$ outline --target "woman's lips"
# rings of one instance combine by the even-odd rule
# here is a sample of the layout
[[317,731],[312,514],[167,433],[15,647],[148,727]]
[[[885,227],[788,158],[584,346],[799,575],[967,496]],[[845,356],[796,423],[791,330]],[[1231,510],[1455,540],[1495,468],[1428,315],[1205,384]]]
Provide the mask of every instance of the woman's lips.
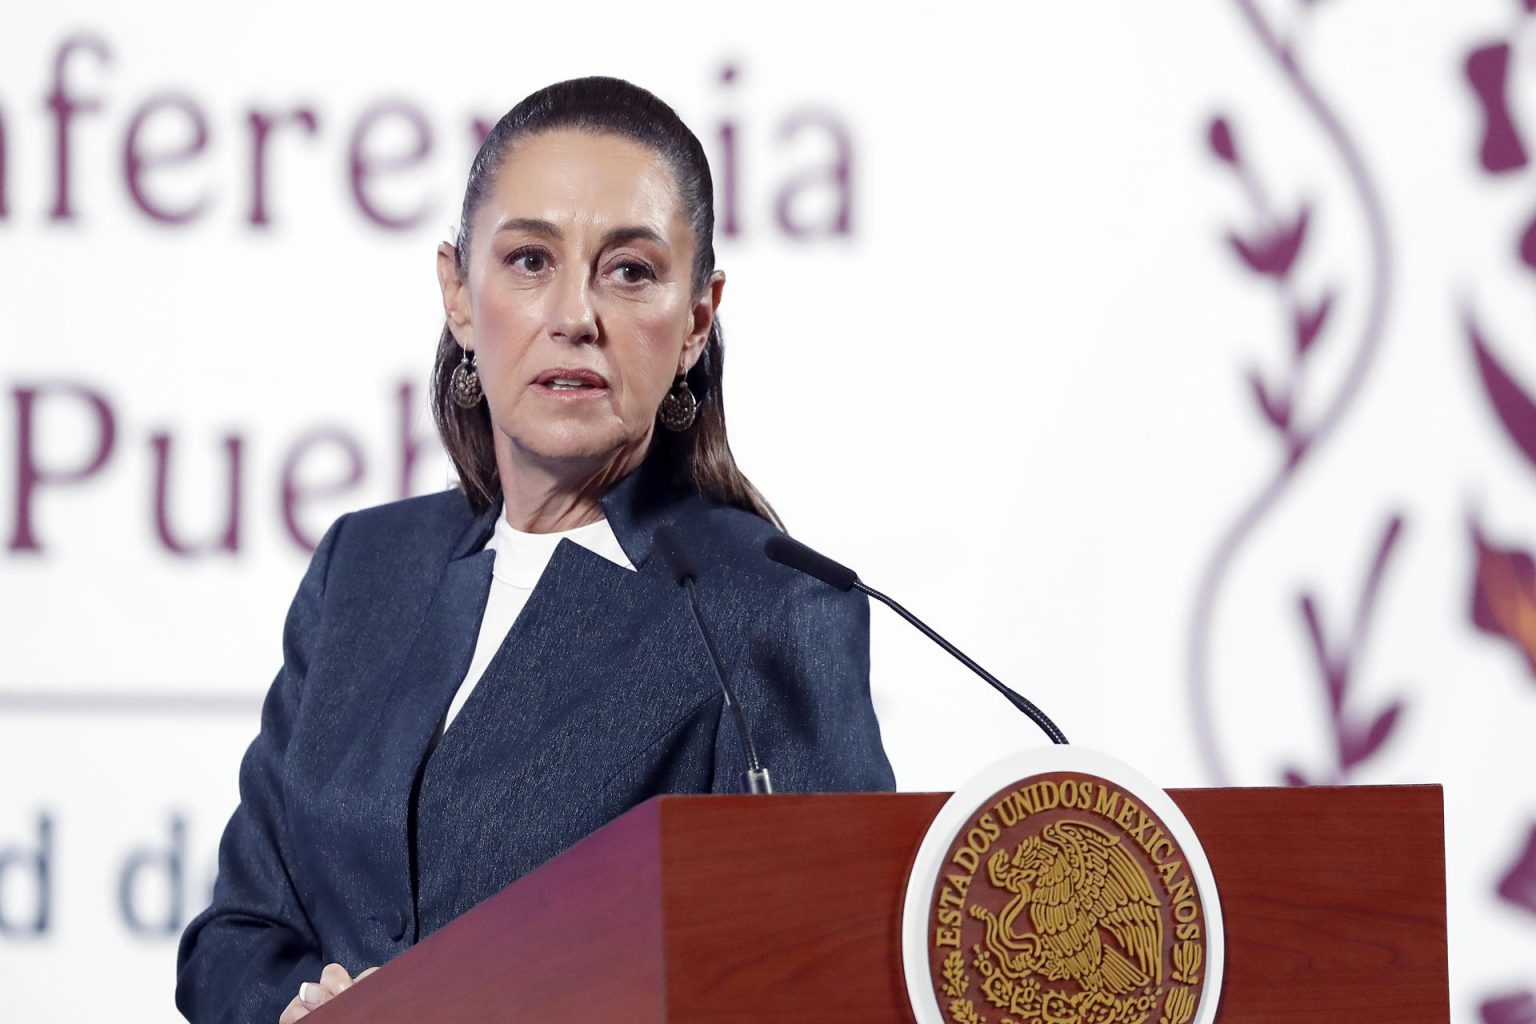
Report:
[[555,368],[541,372],[533,382],[533,386],[545,395],[564,400],[578,400],[599,397],[608,393],[608,383],[602,375],[589,369],[569,368]]

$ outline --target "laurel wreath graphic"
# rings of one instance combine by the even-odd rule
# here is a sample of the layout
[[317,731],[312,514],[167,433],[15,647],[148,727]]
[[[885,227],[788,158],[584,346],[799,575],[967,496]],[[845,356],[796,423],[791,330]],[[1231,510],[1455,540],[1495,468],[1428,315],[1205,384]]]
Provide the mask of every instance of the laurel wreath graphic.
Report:
[[957,999],[964,995],[969,986],[969,978],[965,972],[963,956],[958,950],[949,954],[944,963],[943,974],[945,980],[944,987],[945,994]]
[[[1150,986],[1138,994],[1122,998],[1100,991],[1084,991],[1070,994],[1042,988],[1037,978],[1032,975],[1019,980],[1008,978],[996,963],[990,950],[978,944],[972,947],[973,957],[971,965],[983,978],[979,991],[988,1004],[1004,1012],[1000,1024],[1143,1024],[1151,1015],[1165,989]],[[1181,985],[1170,989],[1159,1024],[1187,1024],[1194,1010],[1195,999],[1192,987]],[[971,999],[953,999],[949,1005],[951,1017],[955,1024],[968,1024],[977,1012]],[[1197,980],[1202,954],[1198,944],[1185,942],[1194,952],[1184,951],[1184,962],[1192,976],[1191,985]],[[953,952],[946,960],[946,979],[950,962],[959,954]],[[1173,999],[1175,993],[1183,993],[1179,1001]],[[945,994],[953,994],[946,983]]]
[[1203,950],[1200,944],[1189,940],[1184,940],[1174,946],[1173,953],[1174,970],[1171,977],[1176,981],[1192,986],[1198,982],[1203,961]]
[[986,1024],[986,1017],[980,1015],[970,999],[955,999],[949,1005],[950,1014],[956,1024]]
[[1164,1006],[1163,1014],[1158,1024],[1186,1024],[1192,1017],[1195,1005],[1194,995],[1190,987],[1176,986],[1170,992]]

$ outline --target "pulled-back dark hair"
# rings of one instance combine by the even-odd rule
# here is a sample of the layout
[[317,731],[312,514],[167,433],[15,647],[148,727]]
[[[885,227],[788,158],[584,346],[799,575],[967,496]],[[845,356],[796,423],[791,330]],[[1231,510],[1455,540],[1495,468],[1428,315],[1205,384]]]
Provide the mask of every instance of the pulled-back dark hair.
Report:
[[[468,176],[455,246],[458,275],[466,277],[473,219],[492,188],[506,155],[517,141],[544,132],[565,128],[621,137],[648,147],[667,162],[694,233],[695,253],[690,284],[695,300],[703,294],[715,269],[713,187],[707,159],[697,138],[668,105],[649,92],[621,79],[590,77],[553,84],[528,96],[498,121],[480,147]],[[687,375],[688,386],[700,404],[694,426],[680,433],[657,428],[647,460],[664,460],[675,481],[780,525],[777,515],[736,465],[727,440],[722,390],[723,344],[718,318],[714,321],[701,355]],[[437,349],[432,382],[432,409],[437,428],[473,508],[478,512],[488,508],[502,496],[490,415],[485,401],[465,410],[451,399],[450,376],[463,355],[445,321]]]

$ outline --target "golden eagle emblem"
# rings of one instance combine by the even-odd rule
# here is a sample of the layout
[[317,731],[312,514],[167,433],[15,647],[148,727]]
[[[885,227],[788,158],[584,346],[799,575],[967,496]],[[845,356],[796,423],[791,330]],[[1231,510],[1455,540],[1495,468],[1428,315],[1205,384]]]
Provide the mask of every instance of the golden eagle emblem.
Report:
[[970,915],[986,924],[985,944],[1003,974],[1015,980],[1037,974],[1049,981],[1075,981],[1085,993],[1123,996],[1163,981],[1163,915],[1149,878],[1116,837],[1086,822],[1059,819],[1021,842],[1011,856],[1000,850],[987,859],[987,875],[993,885],[1014,895],[997,913],[972,903]]
[[1192,858],[1203,856],[1182,823],[1176,832],[1149,802],[1116,782],[1086,772],[1060,771],[1027,776],[992,794],[957,825],[946,824],[947,843],[931,879],[917,883],[932,894],[925,924],[928,977],[938,1002],[937,1017],[918,1015],[923,1024],[1191,1024],[1204,1002],[1208,921]]

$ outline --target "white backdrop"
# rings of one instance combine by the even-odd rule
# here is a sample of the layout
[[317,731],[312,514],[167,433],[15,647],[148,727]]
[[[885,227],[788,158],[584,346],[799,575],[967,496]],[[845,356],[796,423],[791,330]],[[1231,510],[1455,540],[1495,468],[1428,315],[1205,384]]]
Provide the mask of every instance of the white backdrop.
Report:
[[[1536,184],[1509,141],[1536,122],[1536,41],[1513,0],[1073,5],[958,3],[912,10],[796,3],[531,6],[272,3],[234,15],[211,5],[150,0],[131,6],[78,2],[8,11],[0,44],[0,986],[7,1019],[171,1021],[175,937],[210,888],[217,835],[235,800],[236,767],[278,657],[281,620],[313,539],[342,511],[446,485],[423,394],[440,318],[432,250],[451,230],[475,131],[535,87],[585,73],[627,76],[673,102],[710,149],[734,231],[720,238],[732,440],[740,461],[797,533],[903,600],[1054,715],[1075,741],[1117,754],[1165,785],[1432,781],[1446,785],[1453,1017],[1496,1024],[1536,1018],[1536,632],[1536,585],[1519,553],[1536,547],[1536,479],[1521,380],[1536,382],[1530,267],[1518,255]],[[942,654],[876,609],[873,685],[902,789],[951,789],[994,757],[1042,739]],[[1478,97],[1465,68],[1474,49],[1509,43],[1508,85]],[[1474,314],[1514,390],[1487,386],[1463,324]],[[1303,355],[1294,324],[1335,296]],[[1315,608],[1330,671],[1320,670],[1301,607]],[[1260,499],[1300,443],[1295,472]],[[1219,115],[1236,148],[1212,147]]]

